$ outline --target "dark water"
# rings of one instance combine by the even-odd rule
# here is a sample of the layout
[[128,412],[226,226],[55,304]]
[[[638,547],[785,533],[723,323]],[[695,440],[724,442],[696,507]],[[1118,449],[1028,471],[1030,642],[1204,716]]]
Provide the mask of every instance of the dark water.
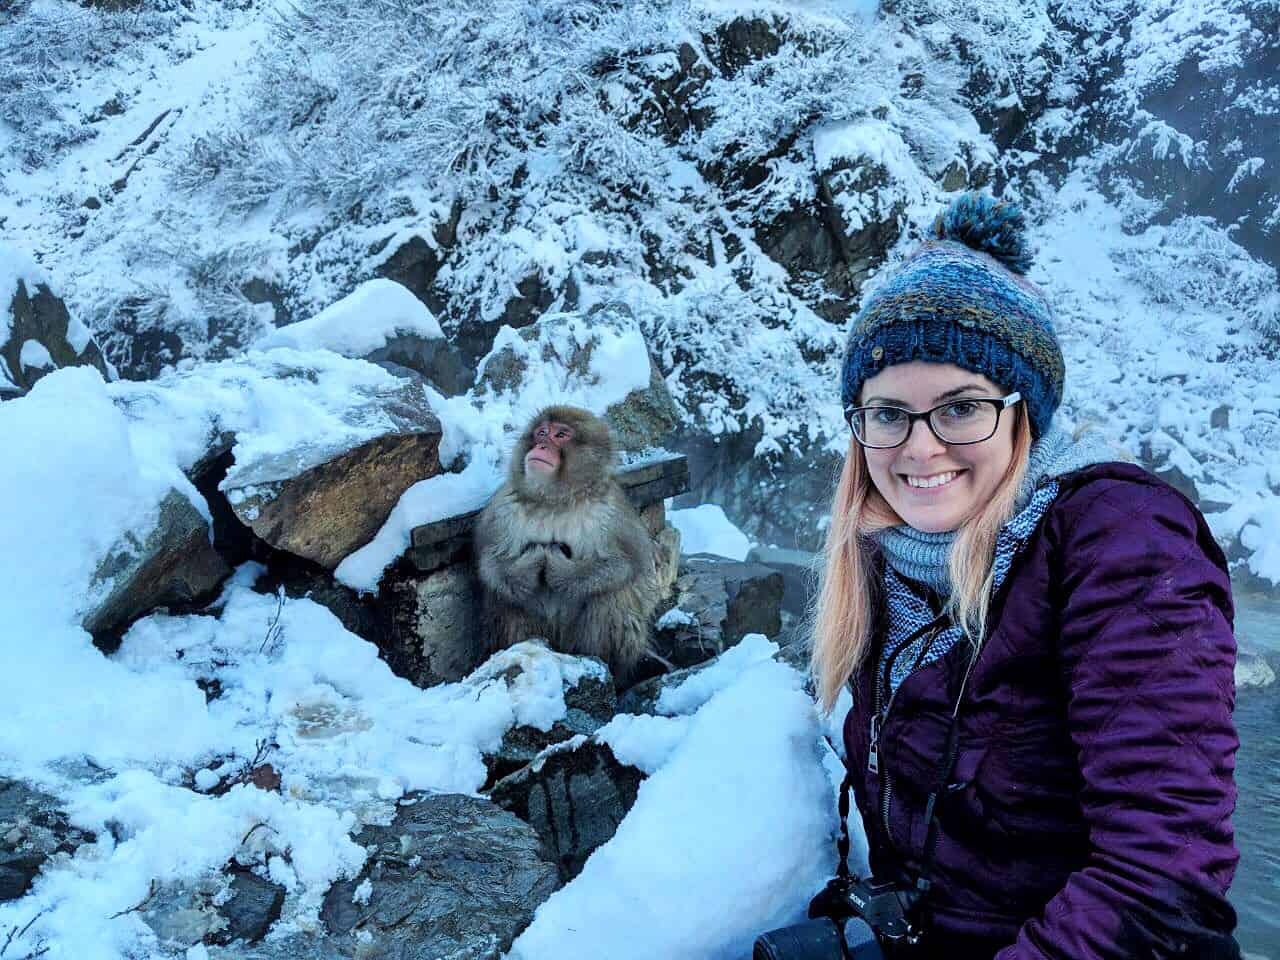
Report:
[[[1280,681],[1266,689],[1248,688],[1238,691],[1235,718],[1241,743],[1237,759],[1236,780],[1238,791],[1237,809],[1233,821],[1241,858],[1229,896],[1237,911],[1239,921],[1236,936],[1246,957],[1280,960]],[[1237,592],[1236,635],[1242,647],[1266,652],[1274,664],[1280,653],[1280,601]]]

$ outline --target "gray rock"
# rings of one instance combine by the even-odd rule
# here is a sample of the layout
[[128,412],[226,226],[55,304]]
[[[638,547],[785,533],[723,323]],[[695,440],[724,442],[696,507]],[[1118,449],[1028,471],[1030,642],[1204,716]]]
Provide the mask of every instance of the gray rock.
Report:
[[[582,677],[574,684],[566,684],[564,688],[566,715],[546,731],[527,725],[515,726],[505,734],[498,752],[484,757],[492,782],[508,775],[530,763],[546,749],[579,736],[589,736],[614,717],[617,711],[617,698],[614,684],[606,666],[594,658],[583,658],[596,666],[596,672]],[[519,671],[516,666],[503,675],[510,685]]]
[[386,633],[378,642],[392,670],[421,687],[460,680],[478,665],[480,654],[477,639],[480,621],[478,582],[470,564],[456,563],[423,576],[408,568],[398,566],[384,577],[378,604],[385,611]]
[[555,855],[566,880],[576,876],[591,853],[611,838],[634,803],[643,774],[638,769],[618,762],[607,744],[589,738],[575,743],[551,748],[532,763],[495,784],[490,795],[496,803],[532,825]]
[[784,611],[799,616],[805,614],[817,588],[817,566],[821,557],[813,552],[774,547],[756,546],[749,551],[747,558],[749,562],[758,563],[782,574],[784,587],[782,606]]
[[714,63],[725,76],[731,78],[741,71],[747,65],[774,55],[781,49],[784,22],[776,18],[768,20],[758,17],[738,17],[727,23],[719,25],[713,34],[702,39]]
[[227,943],[237,940],[253,943],[262,939],[272,924],[280,917],[286,893],[283,887],[263,879],[248,871],[236,871],[231,880],[231,898],[217,908],[220,915],[226,922],[226,927],[214,935],[214,942]]
[[[459,795],[418,795],[403,802],[390,826],[367,826],[354,838],[372,852],[359,877],[334,884],[324,900],[320,916],[331,937],[328,945],[302,944],[300,950],[281,944],[253,956],[386,956],[404,960],[497,960],[532,918],[534,910],[559,886],[559,874],[539,837],[529,825],[485,799]],[[363,930],[371,939],[360,944],[353,935]],[[367,880],[367,897],[356,895]]]
[[1245,652],[1245,650],[1240,650],[1235,659],[1235,690],[1242,690],[1246,687],[1266,687],[1276,684],[1276,671],[1262,654]]
[[52,858],[71,855],[80,844],[95,841],[94,835],[71,826],[56,799],[19,781],[0,778],[0,902],[16,899],[26,893],[43,866]]
[[783,590],[783,575],[760,564],[738,562],[708,554],[698,554],[683,560],[677,580],[673,605],[693,619],[690,623],[676,623],[655,629],[654,645],[658,653],[677,667],[687,667],[712,659],[750,633],[760,633],[772,638],[780,633]]
[[[433,232],[431,243],[421,236],[413,236],[391,252],[375,271],[378,276],[385,277],[403,285],[434,313],[440,313],[446,305],[434,285],[444,258],[456,240],[456,228],[461,209],[455,207],[449,220],[438,225]],[[382,241],[382,249],[386,248],[387,241]]]
[[367,355],[364,359],[377,363],[400,377],[406,371],[419,375],[445,396],[455,396],[465,393],[472,385],[474,370],[466,362],[460,351],[445,339],[436,338],[426,339],[416,335],[399,334],[389,338],[386,345]]
[[367,414],[376,413],[392,425],[385,433],[355,446],[339,449],[302,449],[267,458],[236,471],[221,484],[237,517],[271,547],[314,561],[329,570],[335,569],[342,559],[373,539],[407,487],[441,472],[438,450],[442,428],[418,386],[407,382],[393,392],[369,399]]
[[227,921],[214,904],[227,893],[230,879],[221,873],[201,877],[191,882],[153,884],[148,896],[138,905],[137,912],[163,944],[183,949],[202,943],[227,942]]
[[[623,400],[609,407],[603,415],[613,432],[616,445],[623,450],[637,450],[661,446],[677,422],[678,414],[660,371],[650,358],[648,387],[632,392]],[[520,330],[519,335],[527,344],[540,346],[541,361],[564,369],[561,376],[587,385],[595,381],[592,363],[600,341],[590,337],[584,342],[560,335],[569,324],[578,324],[583,318],[570,313],[553,313]],[[531,374],[527,353],[506,346],[489,354],[477,379],[477,393],[518,394]],[[622,332],[635,329],[636,324],[628,307],[622,303],[597,304],[585,314],[589,329]],[[560,353],[565,339],[574,344],[565,354]]]
[[221,584],[232,571],[209,542],[209,528],[205,519],[182,493],[173,489],[161,502],[156,527],[144,533],[126,532],[99,564],[91,582],[94,587],[110,581],[108,594],[82,617],[82,626],[103,646],[109,649],[117,644],[119,637],[132,621],[158,607],[176,607],[180,609],[198,606],[214,598]]
[[841,160],[834,168],[820,172],[818,196],[838,250],[841,268],[831,279],[832,288],[849,295],[858,293],[868,277],[884,260],[888,251],[900,238],[905,221],[906,199],[904,191],[895,189],[888,168],[879,163],[864,158]]
[[[33,290],[20,278],[15,289],[0,290],[0,316],[11,317],[6,339],[0,339],[0,400],[24,394],[42,377],[53,370],[67,366],[92,365],[107,379],[114,379],[114,372],[106,361],[98,344],[86,328],[72,321],[64,302],[44,283],[35,284]],[[5,333],[0,327],[0,337]]]

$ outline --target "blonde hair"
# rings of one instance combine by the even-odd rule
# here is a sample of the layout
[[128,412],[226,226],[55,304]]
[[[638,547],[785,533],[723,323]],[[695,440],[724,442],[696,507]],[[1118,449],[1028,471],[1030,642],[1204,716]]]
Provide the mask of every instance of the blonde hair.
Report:
[[[824,552],[825,564],[811,617],[814,641],[811,656],[811,669],[823,707],[829,713],[846,681],[866,658],[871,645],[874,616],[878,606],[880,585],[873,574],[871,533],[904,522],[874,486],[861,446],[852,437],[833,499]],[[1029,420],[1020,403],[1015,409],[1012,458],[1007,471],[988,502],[959,527],[947,559],[952,590],[946,608],[971,643],[979,644],[984,634],[992,584],[995,547],[999,531],[1014,513],[1018,489],[1025,475],[1032,439]]]

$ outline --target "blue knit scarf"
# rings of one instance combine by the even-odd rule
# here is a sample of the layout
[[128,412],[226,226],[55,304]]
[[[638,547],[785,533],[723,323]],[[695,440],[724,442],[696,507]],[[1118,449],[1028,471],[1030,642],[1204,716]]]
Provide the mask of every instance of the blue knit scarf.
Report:
[[[993,568],[993,592],[999,588],[1017,555],[1026,546],[1043,516],[1058,494],[1057,477],[1090,464],[1118,459],[1115,451],[1092,433],[1075,440],[1055,421],[1048,432],[1032,445],[1026,474],[1017,494],[1015,514],[998,533]],[[874,535],[886,558],[883,583],[889,619],[886,641],[882,649],[881,668],[901,642],[934,619],[932,608],[905,582],[904,577],[927,584],[944,597],[949,595],[950,585],[947,573],[947,554],[955,538],[955,532],[925,533],[906,525],[886,529]],[[938,659],[964,637],[959,627],[953,625],[931,639],[925,634],[896,654],[889,679],[893,691],[912,670]]]

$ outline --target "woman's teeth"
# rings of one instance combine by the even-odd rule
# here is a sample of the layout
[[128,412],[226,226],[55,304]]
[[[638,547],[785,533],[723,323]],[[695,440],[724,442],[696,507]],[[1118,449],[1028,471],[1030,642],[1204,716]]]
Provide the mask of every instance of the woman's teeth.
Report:
[[928,488],[939,487],[952,481],[959,475],[959,471],[954,471],[927,477],[922,477],[906,476],[907,485],[918,488]]

